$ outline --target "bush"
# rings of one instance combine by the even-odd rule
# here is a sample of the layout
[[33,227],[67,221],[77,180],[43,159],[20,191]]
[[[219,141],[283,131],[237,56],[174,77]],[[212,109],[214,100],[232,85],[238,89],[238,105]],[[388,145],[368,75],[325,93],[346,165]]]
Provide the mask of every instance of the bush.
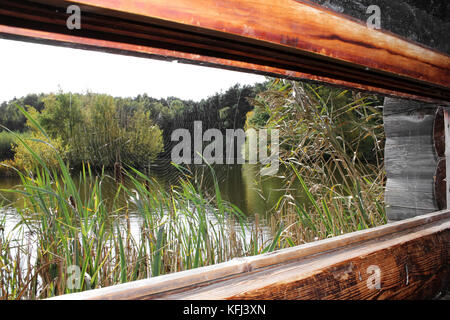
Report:
[[[41,132],[33,132],[32,136],[28,139],[24,139],[25,143],[42,159],[44,164],[50,169],[55,169],[59,168],[59,164],[55,155],[58,152],[63,159],[66,151],[62,144],[60,139],[47,139]],[[15,153],[14,160],[14,167],[20,170],[33,171],[38,164],[36,158],[26,146],[22,143],[21,143],[13,148]]]
[[2,131],[4,132],[0,132],[0,161],[8,160],[12,160],[14,157],[13,147],[14,141],[15,140],[13,134],[9,133],[10,132]]

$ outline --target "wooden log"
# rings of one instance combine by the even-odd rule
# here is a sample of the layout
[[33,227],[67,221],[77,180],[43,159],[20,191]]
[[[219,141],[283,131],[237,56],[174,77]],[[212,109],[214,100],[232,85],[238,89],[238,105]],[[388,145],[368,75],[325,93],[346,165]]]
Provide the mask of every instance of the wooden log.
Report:
[[437,204],[438,208],[442,209],[447,208],[447,172],[447,168],[446,159],[444,158],[440,159],[436,170],[434,188],[434,194]]
[[390,221],[400,220],[439,210],[435,194],[435,177],[439,159],[436,153],[434,135],[433,131],[436,115],[437,105],[433,105],[399,99],[386,98],[384,106],[384,126],[386,135],[385,154],[385,167],[387,178],[385,198],[387,216]]
[[450,28],[450,23],[448,18],[450,11],[447,0],[434,0],[430,1],[416,0],[344,0],[308,0],[340,13],[351,17],[365,23],[370,15],[366,12],[371,5],[376,5],[380,8],[381,14],[381,27],[384,29],[406,38],[412,41],[420,43],[445,53],[450,54],[450,44],[448,31]]
[[441,107],[443,110],[444,125],[443,123],[444,128],[445,150],[445,187],[442,181],[443,186],[440,188],[445,188],[445,193],[442,197],[445,198],[445,203],[446,203],[445,207],[448,208],[450,204],[450,122],[449,107]]
[[[123,18],[132,14],[140,21],[166,26],[199,32],[210,35],[218,35],[217,32],[226,33],[229,39],[236,39],[236,36],[265,41],[269,43],[303,50],[313,53],[332,56],[343,61],[361,64],[361,60],[365,60],[364,66],[387,71],[395,71],[404,76],[423,77],[422,80],[446,86],[449,75],[450,59],[392,35],[368,28],[366,25],[342,17],[324,9],[309,5],[300,1],[280,0],[275,3],[269,0],[236,1],[230,0],[219,3],[212,0],[176,0],[168,2],[164,0],[116,0],[113,4],[108,0],[76,0],[69,3],[78,3],[84,10],[101,14],[109,10],[112,15]],[[37,2],[58,4],[66,1],[41,0]],[[401,60],[403,65],[397,65]]]
[[450,211],[443,211],[409,219],[374,228],[315,242],[254,257],[236,259],[225,263],[95,290],[57,297],[52,299],[193,299],[422,299],[434,297],[449,284],[450,274]]
[[[238,1],[232,0],[218,2],[211,0],[176,0],[168,2],[164,0],[105,1],[101,0],[67,1],[42,0],[38,1],[5,1],[0,2],[0,36],[7,38],[59,44],[119,53],[165,58],[177,58],[184,62],[197,63],[300,80],[305,79],[409,98],[446,103],[450,102],[450,87],[447,80],[450,75],[450,58],[446,55],[413,43],[387,32],[370,29],[365,25],[325,9],[298,1],[284,0],[275,2],[267,0]],[[78,3],[82,7],[83,27],[79,30],[67,30],[65,10],[68,4]],[[32,2],[38,2],[46,5],[37,5]]]
[[445,160],[450,158],[450,120],[448,111],[446,107],[439,107],[436,113],[433,131],[435,150],[439,160],[435,175],[434,193],[437,204],[440,210],[447,208],[450,201],[450,185],[447,183],[450,179],[446,174],[450,172],[449,163]]
[[365,299],[430,299],[447,286],[450,275],[449,263],[450,223],[446,222],[433,225],[426,229],[419,228],[414,233],[400,234],[366,243],[362,246],[347,249],[321,256],[307,259],[221,282],[201,288],[159,297],[169,299],[248,299],[252,300],[269,299]]

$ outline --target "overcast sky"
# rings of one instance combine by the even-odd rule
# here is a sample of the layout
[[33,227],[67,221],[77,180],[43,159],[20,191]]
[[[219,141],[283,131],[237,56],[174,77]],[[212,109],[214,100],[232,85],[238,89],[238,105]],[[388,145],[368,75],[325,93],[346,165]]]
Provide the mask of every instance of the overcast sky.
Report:
[[106,93],[114,96],[131,97],[145,93],[156,98],[164,98],[170,96],[175,96],[184,99],[200,100],[220,91],[225,90],[236,83],[251,84],[264,81],[264,77],[256,75],[204,67],[103,53],[0,39],[0,102],[23,96],[29,93],[45,93],[56,92],[61,88],[64,92],[83,93],[88,90],[95,93]]

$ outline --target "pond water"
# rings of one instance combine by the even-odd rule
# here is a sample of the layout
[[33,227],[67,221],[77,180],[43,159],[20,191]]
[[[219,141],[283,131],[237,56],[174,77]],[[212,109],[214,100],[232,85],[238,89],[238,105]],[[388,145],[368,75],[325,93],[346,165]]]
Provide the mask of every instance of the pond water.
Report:
[[[252,164],[244,164],[242,165],[218,165],[214,166],[214,171],[217,178],[222,197],[236,206],[252,221],[255,216],[260,216],[258,220],[264,223],[265,219],[271,210],[277,203],[280,198],[284,193],[284,180],[281,175],[275,176],[260,176],[260,166]],[[191,173],[191,179],[195,186],[199,186],[204,194],[208,196],[214,196],[214,181],[210,168],[205,165],[196,165],[189,168]],[[177,169],[160,166],[153,168],[150,174],[161,186],[169,187],[171,185],[176,184],[181,174]],[[4,206],[0,211],[0,218],[6,215],[6,230],[11,230],[18,220],[18,214],[10,207]],[[107,198],[113,198],[117,190],[117,185],[112,178],[110,179],[105,179],[102,184],[102,194]],[[0,178],[0,189],[11,189],[21,184],[20,178]],[[14,193],[0,192],[0,202],[3,201],[4,205],[20,201],[20,195]],[[134,228],[138,232],[140,223],[139,217],[131,217]],[[124,185],[132,185],[129,181],[125,180]],[[302,195],[298,192],[297,196],[301,199]],[[79,179],[74,179],[76,183]],[[85,186],[80,186],[82,190]]]

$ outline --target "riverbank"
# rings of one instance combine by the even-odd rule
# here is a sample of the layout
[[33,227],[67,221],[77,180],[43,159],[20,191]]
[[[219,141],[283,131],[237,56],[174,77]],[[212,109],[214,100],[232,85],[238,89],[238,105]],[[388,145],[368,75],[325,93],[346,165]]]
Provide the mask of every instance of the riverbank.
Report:
[[[271,89],[253,101],[257,108],[247,119],[246,127],[275,129],[280,131],[279,171],[266,181],[258,168],[244,165],[235,170],[227,168],[224,175],[208,165],[190,169],[175,165],[176,176],[162,170],[164,179],[159,180],[152,169],[142,172],[130,166],[119,170],[123,179],[103,171],[95,173],[89,162],[82,162],[80,174],[68,167],[62,152],[55,152],[52,139],[35,119],[22,108],[23,113],[41,139],[21,140],[20,145],[34,165],[32,170],[18,170],[20,185],[1,191],[16,197],[9,205],[18,218],[13,236],[2,231],[0,251],[1,263],[0,277],[2,299],[37,299],[111,285],[218,263],[237,257],[251,256],[377,226],[386,223],[384,206],[383,133],[379,110],[370,106],[370,97],[289,83],[275,82]],[[76,287],[71,286],[74,273],[79,281]],[[328,92],[331,98],[325,100],[320,97]],[[45,146],[50,153],[42,152]]]

